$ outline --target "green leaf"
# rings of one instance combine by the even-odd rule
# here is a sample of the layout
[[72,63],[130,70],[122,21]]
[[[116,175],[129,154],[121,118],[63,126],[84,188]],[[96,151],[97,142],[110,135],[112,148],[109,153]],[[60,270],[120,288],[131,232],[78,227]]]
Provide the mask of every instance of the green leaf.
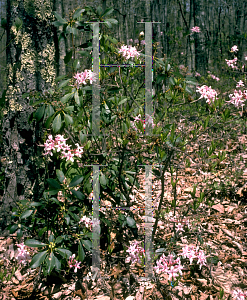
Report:
[[64,105],[71,97],[72,97],[73,93],[69,93],[69,94],[64,95],[60,100]]
[[47,227],[45,227],[40,230],[39,231],[38,236],[40,237],[45,233],[43,232],[47,231]]
[[55,267],[57,271],[60,271],[61,267],[61,263],[55,255],[54,254]]
[[126,102],[127,100],[127,98],[126,98],[122,100],[118,103],[118,106]]
[[84,144],[86,142],[87,136],[88,135],[84,134],[80,131],[79,136],[81,143]]
[[44,105],[40,107],[39,107],[36,112],[35,115],[35,119],[36,117],[37,121],[40,121],[44,114],[45,110],[45,105]]
[[81,16],[81,14],[86,10],[84,9],[78,8],[73,15],[73,19],[76,19]]
[[61,170],[57,169],[56,172],[57,177],[61,184],[62,184],[65,178],[64,174]]
[[74,67],[77,71],[80,67],[80,60],[78,59],[76,59],[73,64]]
[[72,194],[74,194],[74,197],[75,195],[78,199],[83,200],[84,196],[83,193],[82,193],[79,191],[71,190]]
[[58,236],[55,241],[56,244],[58,244],[62,242],[63,241],[63,237],[62,236]]
[[46,192],[49,196],[55,195],[62,189],[60,188],[61,189],[51,190],[50,190]]
[[27,218],[28,217],[32,214],[33,210],[25,210],[27,211],[23,212],[20,218],[23,219]]
[[89,240],[82,240],[82,243],[85,248],[90,251],[91,251],[92,247],[92,242]]
[[[44,102],[44,99],[40,99],[42,100],[37,101],[32,104],[33,107],[38,105],[39,104]],[[24,96],[23,94],[22,96]],[[37,114],[37,111],[36,112]]]
[[69,225],[70,221],[70,216],[68,215],[65,216],[66,224]]
[[65,79],[67,80],[63,80],[63,81],[59,83],[59,89],[65,86],[69,83],[71,79]]
[[67,75],[60,75],[62,76],[58,76],[55,80],[55,82],[57,82],[67,77]]
[[15,224],[11,226],[9,230],[11,235],[12,234],[16,231],[16,229],[19,227],[17,226],[19,225]]
[[29,239],[27,240],[26,240],[24,244],[29,247],[38,247],[38,248],[47,246],[48,245],[34,239]]
[[63,24],[67,24],[67,21],[60,16],[60,14],[58,14],[55,10],[54,15],[59,22]]
[[46,108],[45,115],[47,117],[48,117],[52,116],[55,112],[52,106],[52,105],[49,104]]
[[187,86],[185,87],[185,91],[192,95],[193,93],[192,89]]
[[71,49],[66,55],[64,58],[64,63],[66,64],[70,61],[72,57],[72,53],[73,53]]
[[100,173],[100,181],[101,185],[106,186],[107,182],[106,181],[105,175],[102,173]]
[[85,258],[85,253],[81,243],[81,241],[79,241],[78,246],[78,254],[79,258],[78,258],[80,262],[83,262]]
[[20,227],[17,231],[17,237],[20,238],[23,236],[23,232],[21,228]]
[[109,8],[108,8],[105,10],[103,15],[102,14],[102,18],[104,16],[107,16],[113,13],[114,9],[111,7]]
[[135,220],[131,217],[127,216],[126,221],[127,221],[127,225],[132,228],[136,228],[136,224]]
[[113,24],[117,25],[118,24],[118,20],[110,18],[111,19],[107,19],[104,21],[111,22],[109,23]]
[[46,257],[47,253],[47,251],[43,251],[43,252],[38,253],[33,257],[31,262],[30,265],[31,268],[36,268],[40,266],[44,261]]
[[80,106],[79,95],[78,96],[78,91],[76,91],[74,97],[75,97],[75,101],[78,106]]
[[67,258],[68,259],[72,254],[73,253],[69,250],[62,248],[56,248],[55,251],[59,253],[63,258]]
[[60,185],[56,180],[52,179],[47,179],[47,181],[51,187],[52,187],[56,189],[60,189],[61,191],[61,186]]
[[48,118],[45,123],[45,127],[48,129],[49,128],[51,123],[53,120],[55,116],[55,114],[54,114],[49,117]]
[[54,269],[55,265],[55,257],[53,252],[52,251],[48,257],[47,255],[46,262],[48,268],[47,271],[48,275],[50,275],[51,271]]
[[55,133],[59,131],[61,127],[62,123],[61,120],[61,116],[59,113],[55,118],[53,122],[52,127]]
[[103,14],[103,10],[101,6],[98,6],[96,10],[98,15],[101,16]]
[[175,85],[175,81],[173,77],[171,77],[170,76],[169,81],[171,85]]
[[68,106],[63,110],[70,113],[72,113],[74,110],[74,106]]
[[69,185],[69,187],[72,187],[77,185],[81,183],[84,178],[84,176],[80,175],[76,175],[72,180]]
[[73,118],[67,114],[64,114],[65,122],[65,123],[67,127],[71,124],[73,124]]

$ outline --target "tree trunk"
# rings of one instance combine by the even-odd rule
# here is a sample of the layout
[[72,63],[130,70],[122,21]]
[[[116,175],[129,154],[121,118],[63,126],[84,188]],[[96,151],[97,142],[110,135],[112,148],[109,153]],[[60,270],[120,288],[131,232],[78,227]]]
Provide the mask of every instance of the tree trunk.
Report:
[[28,97],[22,97],[23,94],[32,90],[43,91],[47,90],[54,85],[54,80],[56,75],[55,66],[55,53],[53,27],[51,24],[54,20],[52,12],[54,3],[50,0],[45,0],[42,5],[35,1],[31,0],[21,0],[17,2],[7,0],[7,47],[6,51],[7,71],[7,82],[6,105],[2,126],[5,167],[5,189],[1,204],[0,202],[0,225],[3,229],[10,223],[11,217],[11,209],[16,206],[18,201],[23,199],[27,200],[38,201],[42,196],[45,187],[44,185],[45,167],[44,162],[38,142],[41,141],[42,133],[42,126],[34,123],[29,124],[28,121],[29,116],[33,111]]

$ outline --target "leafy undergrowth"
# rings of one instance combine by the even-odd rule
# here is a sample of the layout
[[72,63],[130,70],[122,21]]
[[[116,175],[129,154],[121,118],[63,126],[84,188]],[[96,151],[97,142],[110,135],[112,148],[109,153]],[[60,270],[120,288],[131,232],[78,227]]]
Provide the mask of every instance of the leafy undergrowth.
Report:
[[[195,265],[185,264],[177,286],[172,287],[169,283],[167,274],[156,275],[155,280],[151,281],[145,281],[144,267],[137,263],[133,265],[125,262],[126,256],[124,252],[132,240],[144,241],[145,191],[144,185],[133,194],[131,211],[136,222],[138,230],[138,237],[131,231],[123,233],[113,226],[108,236],[110,249],[101,240],[101,274],[94,281],[90,276],[91,257],[86,258],[77,273],[66,270],[59,275],[54,273],[43,279],[38,269],[31,269],[26,266],[22,266],[16,261],[18,240],[15,234],[11,235],[6,231],[0,236],[0,299],[99,299],[103,300],[112,299],[194,299],[233,299],[233,291],[239,289],[246,292],[247,282],[247,190],[246,186],[247,172],[246,164],[247,156],[243,146],[247,144],[247,136],[243,135],[238,137],[233,141],[228,141],[225,159],[212,172],[207,164],[201,165],[193,159],[193,153],[197,148],[187,149],[191,159],[179,168],[176,175],[178,180],[176,194],[177,199],[176,218],[174,218],[173,211],[168,210],[173,199],[170,172],[165,172],[165,200],[161,211],[161,215],[154,241],[155,249],[163,248],[166,255],[170,253],[179,254],[184,246],[200,246],[207,256],[207,265],[200,268]],[[189,203],[193,203],[193,185],[197,185],[195,198],[203,191],[206,199],[195,212],[188,209]],[[174,230],[176,223],[185,213],[191,228],[179,233]],[[154,207],[157,208],[161,187],[157,182],[153,181],[153,193]],[[118,211],[108,209],[104,211],[105,217],[117,223]],[[145,175],[142,171],[140,182],[145,184]],[[234,151],[234,170],[232,167],[231,155]],[[108,206],[112,203],[106,200],[101,206]],[[31,256],[36,252],[29,250]]]

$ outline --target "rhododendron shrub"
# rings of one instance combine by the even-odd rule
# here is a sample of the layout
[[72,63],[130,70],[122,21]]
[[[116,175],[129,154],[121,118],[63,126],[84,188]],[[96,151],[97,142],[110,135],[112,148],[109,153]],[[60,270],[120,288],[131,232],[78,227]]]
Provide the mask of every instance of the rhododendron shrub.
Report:
[[[131,239],[137,235],[138,230],[135,217],[128,212],[119,212],[118,218],[114,222],[107,218],[107,213],[100,206],[99,221],[95,216],[93,222],[89,215],[92,211],[92,194],[103,202],[107,200],[111,208],[130,207],[133,202],[133,188],[140,188],[140,173],[146,165],[153,165],[153,176],[161,181],[162,191],[155,204],[157,208],[154,212],[154,222],[152,241],[155,246],[155,235],[164,199],[165,172],[170,172],[173,196],[173,200],[168,205],[175,215],[178,204],[176,196],[177,173],[186,160],[188,146],[192,148],[197,139],[204,133],[208,133],[212,140],[203,143],[199,153],[195,152],[196,158],[203,166],[216,155],[219,162],[225,159],[219,154],[222,146],[218,142],[218,136],[210,135],[212,126],[216,124],[219,130],[230,130],[231,111],[231,103],[238,107],[246,97],[246,91],[230,94],[230,104],[222,98],[221,93],[205,84],[199,86],[197,80],[187,73],[186,67],[181,64],[179,69],[170,59],[153,57],[153,77],[159,88],[153,100],[158,103],[153,113],[147,114],[147,103],[145,103],[144,70],[136,67],[123,68],[114,66],[107,70],[101,69],[99,79],[91,70],[84,70],[80,64],[80,60],[77,56],[72,59],[71,74],[57,80],[57,84],[47,97],[31,99],[33,106],[38,108],[29,119],[44,125],[45,133],[40,149],[43,149],[42,160],[46,174],[45,190],[43,198],[26,204],[25,210],[17,213],[16,222],[10,230],[14,232],[26,221],[25,227],[41,240],[27,239],[25,245],[41,249],[32,259],[31,268],[42,266],[44,274],[50,274],[53,269],[59,271],[68,267],[75,273],[81,273],[81,264],[93,248],[91,240],[96,226],[102,226],[99,238],[107,240],[113,228],[118,228],[118,233],[122,239]],[[181,261],[185,259],[201,268],[206,265],[206,255],[201,248],[187,247],[183,249],[182,258],[164,254],[157,263],[156,272],[166,272],[171,280],[176,280],[181,276],[182,268]],[[147,58],[134,47],[120,46],[114,38],[101,34],[100,45],[104,50],[107,57],[102,64],[108,59],[120,64],[124,59],[133,64],[132,58],[142,65]],[[170,243],[175,243],[189,226],[182,221],[187,213],[193,214],[204,200],[205,196],[202,192],[198,198],[194,189],[190,194],[194,202],[181,211],[181,219],[174,222],[174,236]],[[135,241],[126,252],[126,263],[143,263],[145,250]],[[100,84],[100,101],[97,107],[96,119],[100,120],[100,134],[95,134],[93,127],[92,107],[95,103],[94,93],[98,80]],[[74,14],[75,23],[70,25],[79,31],[78,22],[82,22],[81,13]],[[210,114],[197,102],[200,98],[210,107],[215,107]],[[152,135],[143,134],[147,127],[151,128]],[[235,67],[238,62],[235,58],[228,66]],[[195,27],[190,30],[195,33],[199,33],[201,28]],[[188,130],[184,130],[183,121],[190,125]],[[102,16],[94,15],[93,21],[102,19]],[[92,17],[90,13],[85,9],[85,16]],[[114,19],[108,19],[107,23],[115,23]],[[167,81],[165,91],[160,90]],[[79,54],[87,55],[86,50]],[[62,30],[66,30],[65,22]],[[138,38],[135,43],[140,42]]]

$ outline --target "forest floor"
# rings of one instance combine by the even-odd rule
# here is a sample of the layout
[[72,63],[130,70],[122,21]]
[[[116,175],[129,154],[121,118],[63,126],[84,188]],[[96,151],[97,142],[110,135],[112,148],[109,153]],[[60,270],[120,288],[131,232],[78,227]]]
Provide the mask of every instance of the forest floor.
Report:
[[[192,160],[191,167],[181,166],[178,172],[177,197],[177,216],[181,216],[193,200],[190,194],[194,184],[198,184],[197,197],[200,190],[207,192],[206,179],[210,182],[219,184],[215,191],[207,194],[207,198],[214,199],[214,204],[211,206],[203,202],[194,214],[188,213],[187,218],[190,222],[192,228],[177,240],[174,252],[186,245],[198,246],[198,239],[203,242],[199,246],[208,256],[207,266],[201,268],[193,269],[187,264],[177,286],[172,288],[168,283],[168,274],[158,275],[159,280],[145,282],[141,280],[145,276],[143,267],[138,264],[131,266],[125,264],[125,257],[122,250],[118,251],[120,240],[115,229],[111,234],[111,243],[113,251],[110,256],[106,251],[101,251],[101,275],[95,282],[86,277],[90,270],[90,259],[85,261],[78,273],[70,277],[51,275],[47,280],[39,276],[39,270],[15,265],[17,269],[12,269],[17,254],[16,245],[16,236],[4,231],[0,237],[0,258],[2,258],[0,265],[0,277],[6,269],[12,274],[7,282],[5,275],[0,282],[0,299],[35,299],[39,300],[54,299],[95,299],[102,300],[119,299],[136,300],[147,299],[190,299],[194,300],[219,299],[232,299],[232,292],[236,289],[247,290],[247,225],[247,155],[241,146],[243,144],[247,145],[247,135],[242,135],[235,141],[229,141],[227,145],[227,157],[218,167],[217,172],[211,172],[206,165],[201,165]],[[133,215],[138,227],[138,241],[144,241],[144,220],[145,210],[137,209],[143,207],[145,192],[143,185],[132,199]],[[155,245],[164,245],[167,250],[174,233],[173,223],[169,221],[169,213],[164,213],[159,222],[154,241]],[[165,176],[165,200],[162,207],[163,211],[169,206],[173,198],[171,191],[171,174],[167,172]],[[227,187],[226,180],[235,174],[229,156],[233,151],[235,155],[234,162],[238,169],[242,169],[243,174],[237,178],[233,176],[231,188]],[[153,200],[157,198],[161,190],[161,185],[153,180]],[[112,220],[117,219],[118,212],[110,210],[105,212],[105,216]],[[220,289],[224,289],[224,297],[220,297]],[[144,172],[140,177],[140,182],[144,182]],[[108,200],[100,205],[109,205]],[[129,232],[129,241],[134,239]],[[35,287],[35,296],[30,297],[33,293]],[[190,150],[192,158],[194,149]],[[130,242],[126,240],[126,245]]]

